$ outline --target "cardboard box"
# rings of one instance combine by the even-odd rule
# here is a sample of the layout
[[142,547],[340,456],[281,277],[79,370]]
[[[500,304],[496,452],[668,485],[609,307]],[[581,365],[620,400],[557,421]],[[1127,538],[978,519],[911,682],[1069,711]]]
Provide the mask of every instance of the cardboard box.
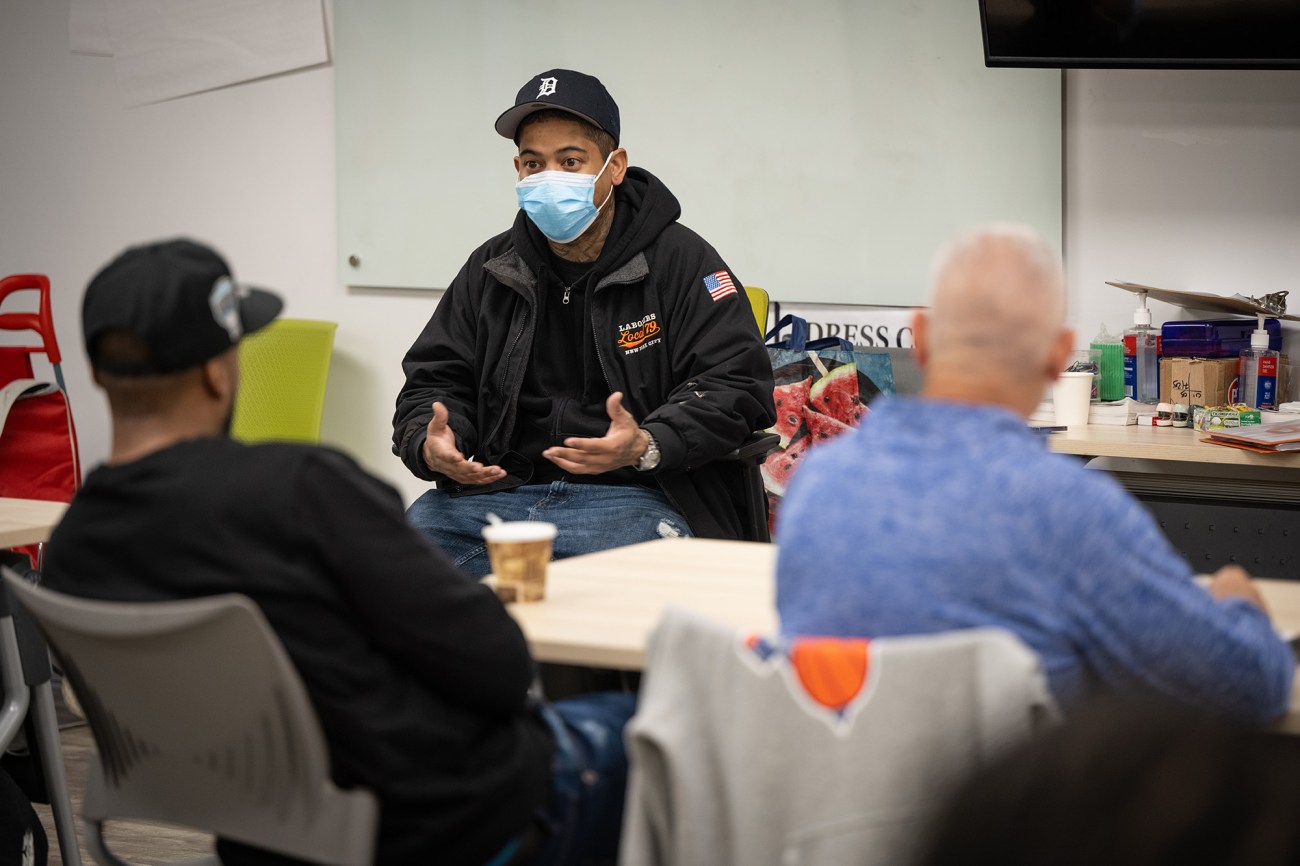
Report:
[[1230,403],[1235,395],[1234,383],[1237,377],[1238,358],[1210,359],[1171,357],[1160,359],[1160,378],[1159,401],[1171,403],[1183,403],[1192,406],[1218,406]]
[[[1185,403],[1191,406],[1221,406],[1239,402],[1237,384],[1238,358],[1213,359],[1170,357],[1160,359],[1160,378],[1159,401],[1173,403]],[[1282,355],[1279,360],[1277,390],[1279,403],[1287,400],[1290,393],[1288,356]]]

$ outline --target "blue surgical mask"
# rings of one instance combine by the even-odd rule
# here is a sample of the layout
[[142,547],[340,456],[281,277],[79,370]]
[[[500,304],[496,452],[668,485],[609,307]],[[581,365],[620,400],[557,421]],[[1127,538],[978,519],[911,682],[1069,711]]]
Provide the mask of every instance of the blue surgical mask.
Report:
[[596,181],[608,165],[613,155],[612,151],[596,175],[559,171],[542,171],[524,178],[516,184],[517,197],[519,205],[543,234],[554,243],[568,243],[576,239],[592,225],[613,192],[613,186],[601,206],[594,205],[594,189]]

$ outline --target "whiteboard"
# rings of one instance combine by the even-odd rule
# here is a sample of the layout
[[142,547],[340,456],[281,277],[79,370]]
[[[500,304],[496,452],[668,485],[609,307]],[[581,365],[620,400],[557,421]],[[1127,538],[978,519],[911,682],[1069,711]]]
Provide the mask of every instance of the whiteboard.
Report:
[[495,134],[493,123],[529,78],[550,68],[575,68],[601,78],[621,108],[622,138],[631,162],[659,176],[682,202],[681,221],[711,242],[743,283],[765,287],[777,301],[908,305],[923,302],[933,253],[953,233],[976,222],[1011,219],[1035,226],[1059,247],[1061,236],[1061,73],[1057,70],[984,68],[977,0],[566,0],[447,2],[410,0],[339,0],[335,5],[339,252],[341,283],[356,286],[444,289],[478,244],[509,227],[516,213],[512,142]]

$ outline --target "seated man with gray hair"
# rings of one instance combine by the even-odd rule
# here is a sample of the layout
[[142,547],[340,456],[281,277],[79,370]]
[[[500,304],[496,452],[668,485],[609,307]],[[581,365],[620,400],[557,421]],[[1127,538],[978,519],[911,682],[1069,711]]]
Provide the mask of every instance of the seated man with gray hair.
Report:
[[1064,323],[1064,280],[1059,257],[1038,235],[1020,226],[991,226],[962,237],[940,256],[933,281],[931,308],[914,314],[915,353],[925,381],[917,398],[879,398],[862,427],[811,453],[795,477],[784,500],[778,529],[777,601],[783,633],[879,637],[989,626],[1009,629],[1039,654],[1055,696],[1066,712],[1099,692],[1148,695],[1260,723],[1278,717],[1287,709],[1296,662],[1275,631],[1259,595],[1242,568],[1223,567],[1204,590],[1146,511],[1107,474],[1085,468],[1076,458],[1051,453],[1025,420],[1058,375],[1074,347],[1074,334]]

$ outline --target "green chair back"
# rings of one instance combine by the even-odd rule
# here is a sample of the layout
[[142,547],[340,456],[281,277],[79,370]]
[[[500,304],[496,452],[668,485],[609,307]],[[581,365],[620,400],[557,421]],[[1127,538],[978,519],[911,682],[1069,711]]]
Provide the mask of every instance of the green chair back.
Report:
[[336,323],[301,319],[278,319],[263,329],[243,339],[239,348],[241,382],[234,409],[232,432],[234,438],[248,442],[275,440],[318,442]]
[[767,328],[766,324],[769,304],[769,296],[766,290],[752,286],[745,286],[745,291],[751,306],[757,325],[761,337],[765,335]]

